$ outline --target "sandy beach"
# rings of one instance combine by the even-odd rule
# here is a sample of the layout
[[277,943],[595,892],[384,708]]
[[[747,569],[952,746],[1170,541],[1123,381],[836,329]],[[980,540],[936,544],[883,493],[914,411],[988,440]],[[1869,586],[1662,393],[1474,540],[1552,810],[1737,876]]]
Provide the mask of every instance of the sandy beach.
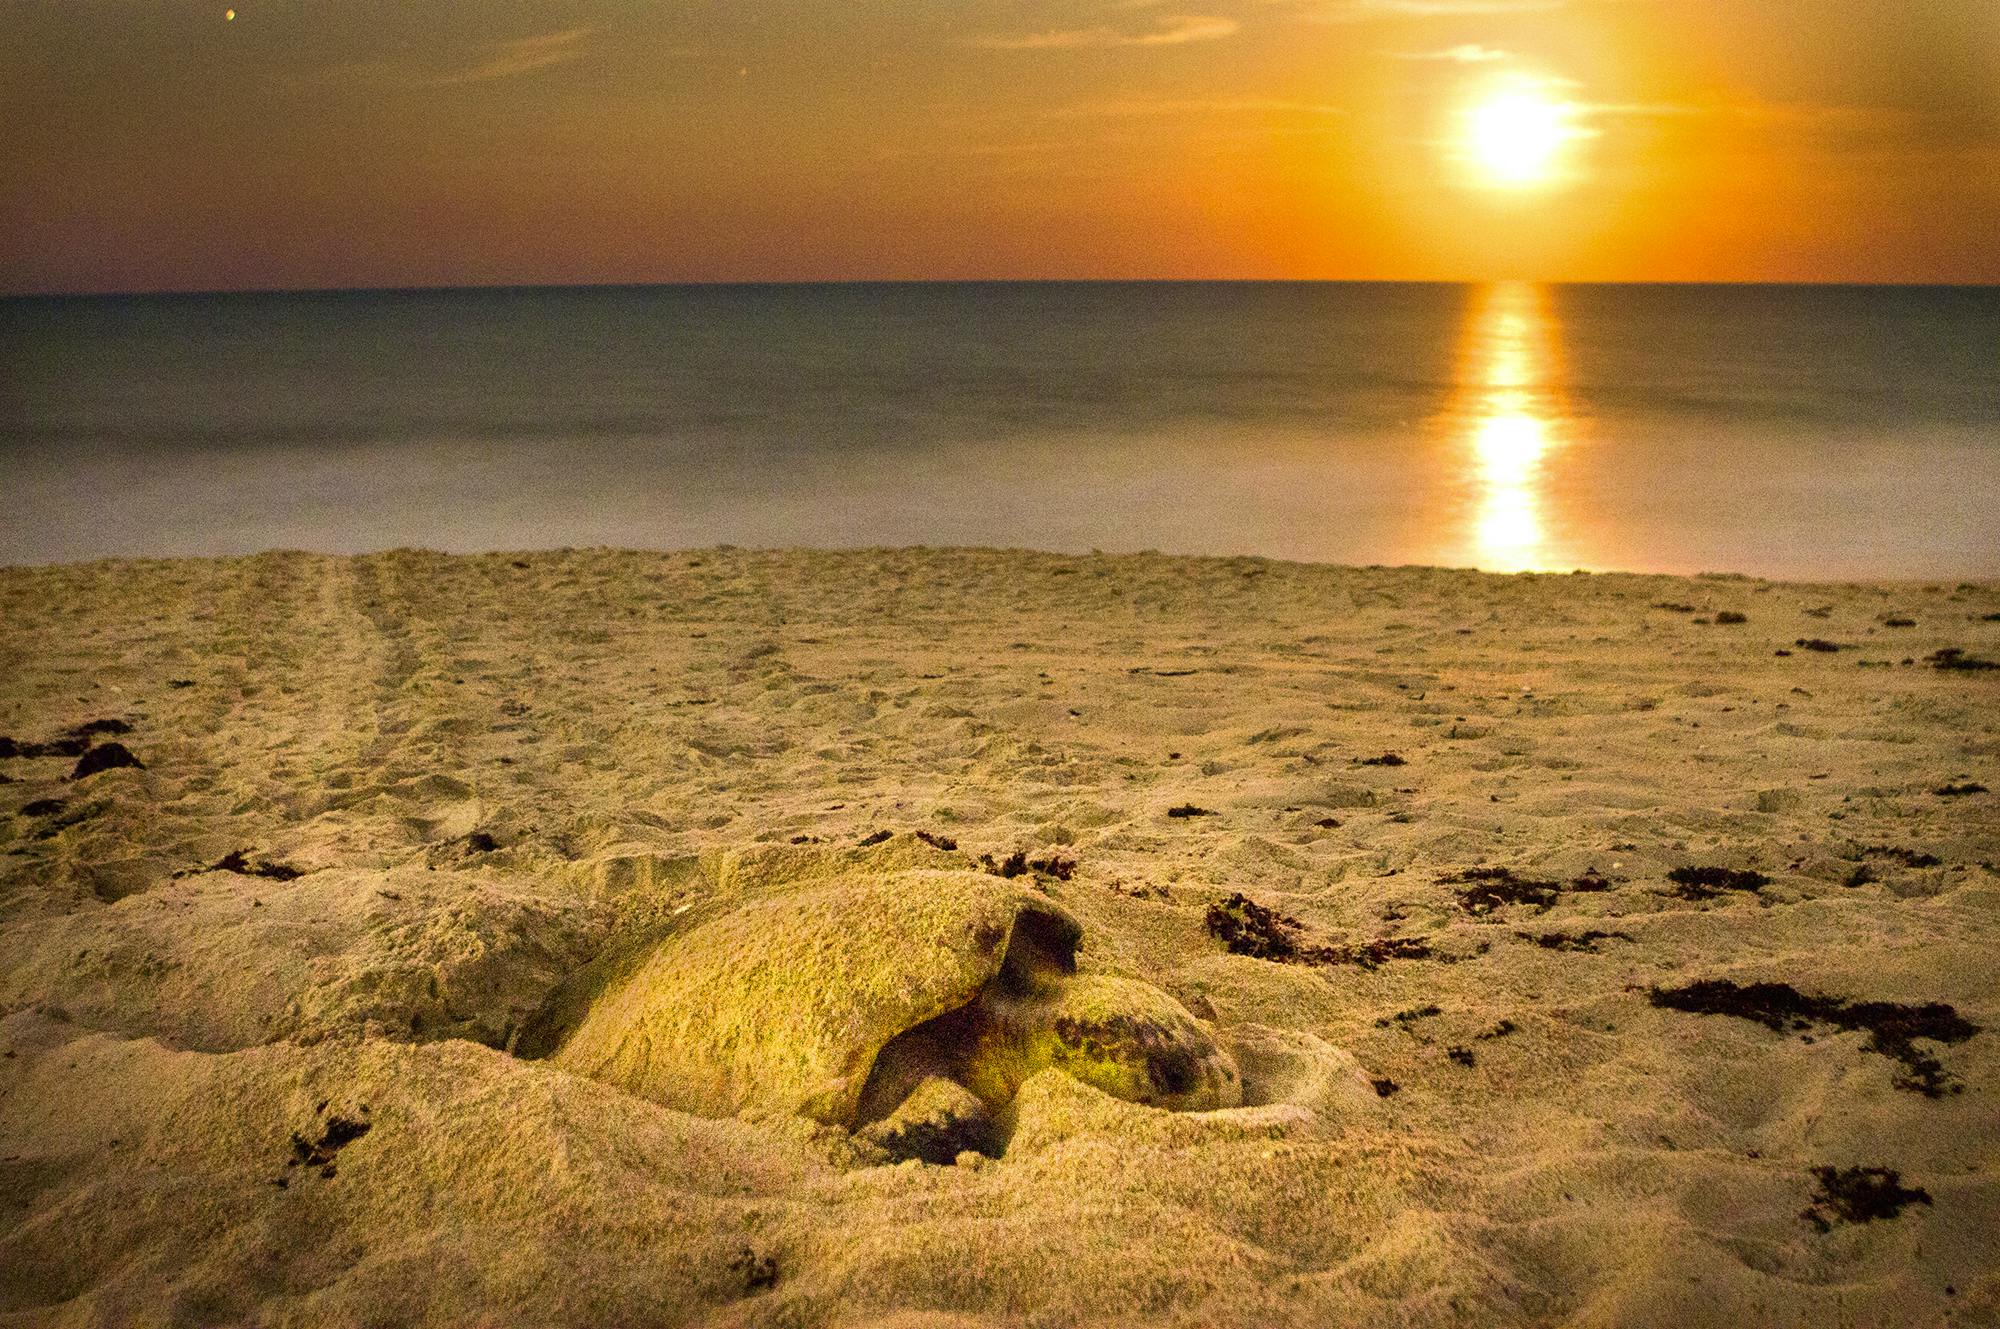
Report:
[[[0,571],[0,1325],[1802,1325],[2000,1324],[2000,668],[2000,584],[1799,584],[1720,576],[1542,575],[977,550],[723,550],[116,561]],[[578,1029],[646,997],[631,975],[729,958],[663,950],[713,927],[749,949],[780,942],[795,900],[871,901],[850,955],[822,928],[812,954],[897,1003],[902,978],[972,945],[876,924],[945,900],[1076,924],[1075,976],[1157,988],[1240,1074],[1239,1105],[1176,1112],[1118,1096],[1053,1066],[1010,1085],[986,1146],[928,1163],[847,1124],[758,1105],[706,1116],[633,1092],[570,1047]],[[675,1019],[720,1028],[742,1015],[682,994]],[[861,1025],[819,1022],[815,1036],[845,1048]]]

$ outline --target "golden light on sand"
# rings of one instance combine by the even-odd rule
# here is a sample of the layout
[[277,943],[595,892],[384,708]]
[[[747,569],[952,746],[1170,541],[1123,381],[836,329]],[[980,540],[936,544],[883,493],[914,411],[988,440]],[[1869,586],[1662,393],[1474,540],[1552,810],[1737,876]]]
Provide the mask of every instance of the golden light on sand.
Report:
[[1574,108],[1549,96],[1540,85],[1520,79],[1492,88],[1465,113],[1464,148],[1484,182],[1502,187],[1523,188],[1545,184],[1556,178],[1564,145],[1579,134],[1573,122]]

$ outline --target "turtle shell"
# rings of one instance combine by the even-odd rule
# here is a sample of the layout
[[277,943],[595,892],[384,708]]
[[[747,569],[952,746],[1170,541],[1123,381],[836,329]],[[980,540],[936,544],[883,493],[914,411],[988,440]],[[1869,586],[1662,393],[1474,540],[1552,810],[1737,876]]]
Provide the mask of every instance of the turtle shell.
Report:
[[1046,898],[984,873],[915,870],[890,877],[817,885],[751,902],[668,938],[598,997],[552,1058],[558,1065],[671,1107],[713,1117],[755,1108],[803,1115],[850,1128],[877,1054],[895,1036],[968,1004],[1008,966],[1021,973],[1071,973],[1082,929],[1068,913]]

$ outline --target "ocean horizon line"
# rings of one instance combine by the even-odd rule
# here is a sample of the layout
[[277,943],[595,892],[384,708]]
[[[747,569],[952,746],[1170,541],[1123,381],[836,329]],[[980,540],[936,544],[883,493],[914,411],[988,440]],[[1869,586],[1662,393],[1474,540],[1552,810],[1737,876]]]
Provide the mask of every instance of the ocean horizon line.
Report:
[[1223,286],[1466,287],[1756,289],[1969,291],[2000,290],[2000,282],[1741,280],[1474,278],[1055,277],[1043,278],[1002,278],[871,277],[867,278],[711,279],[652,281],[440,283],[333,286],[211,287],[0,292],[0,303],[103,300],[297,296],[304,297],[335,296],[677,290],[794,290],[933,287],[1219,287]]

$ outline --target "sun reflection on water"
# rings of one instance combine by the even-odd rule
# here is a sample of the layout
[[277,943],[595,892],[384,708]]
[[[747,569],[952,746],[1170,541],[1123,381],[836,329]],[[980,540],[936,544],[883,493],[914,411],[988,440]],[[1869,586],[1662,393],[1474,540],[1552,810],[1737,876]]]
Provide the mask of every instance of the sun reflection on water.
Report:
[[1461,346],[1457,391],[1452,411],[1453,431],[1468,454],[1466,472],[1471,502],[1469,541],[1480,568],[1508,573],[1549,567],[1550,543],[1547,514],[1548,460],[1561,444],[1562,405],[1556,389],[1555,324],[1545,289],[1535,285],[1509,283],[1485,287],[1472,298]]

